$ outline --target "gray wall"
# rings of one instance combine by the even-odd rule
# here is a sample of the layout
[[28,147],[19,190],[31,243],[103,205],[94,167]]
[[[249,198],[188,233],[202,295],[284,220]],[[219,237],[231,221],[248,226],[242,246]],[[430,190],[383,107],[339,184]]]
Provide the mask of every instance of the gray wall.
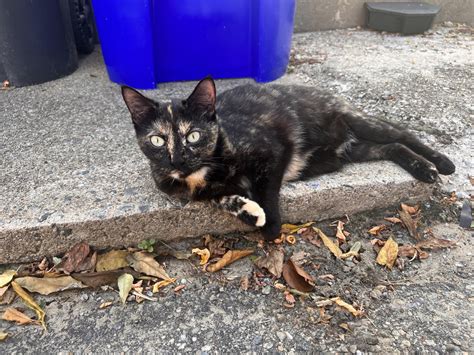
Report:
[[[295,21],[295,32],[303,32],[361,26],[365,25],[366,12],[364,4],[367,0],[297,0],[297,7]],[[436,22],[440,22],[449,21],[474,25],[474,0],[427,0],[424,2],[440,5],[442,9],[436,18]],[[377,0],[378,2],[383,1],[393,1],[400,2],[408,0]]]

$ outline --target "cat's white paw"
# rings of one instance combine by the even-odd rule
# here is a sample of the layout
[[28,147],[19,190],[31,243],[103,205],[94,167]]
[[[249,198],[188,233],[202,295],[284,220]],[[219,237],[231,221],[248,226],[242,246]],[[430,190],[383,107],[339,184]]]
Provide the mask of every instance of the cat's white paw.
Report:
[[255,221],[255,226],[260,227],[264,226],[266,222],[266,216],[264,211],[260,206],[259,204],[254,201],[251,200],[246,198],[241,198],[244,203],[241,208],[241,211],[238,213],[247,213],[247,214],[257,218],[256,223]]

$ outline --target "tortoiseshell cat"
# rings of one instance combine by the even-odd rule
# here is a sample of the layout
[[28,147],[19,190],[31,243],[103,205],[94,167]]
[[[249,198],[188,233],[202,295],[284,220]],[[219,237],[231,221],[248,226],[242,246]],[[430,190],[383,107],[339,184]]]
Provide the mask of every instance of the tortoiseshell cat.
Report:
[[184,196],[192,200],[208,200],[250,225],[260,227],[264,238],[271,241],[278,236],[280,228],[279,192],[284,181],[301,180],[338,170],[344,163],[386,159],[395,162],[422,182],[433,183],[439,174],[449,175],[455,171],[455,166],[446,156],[427,147],[411,134],[385,122],[369,120],[361,113],[327,93],[311,87],[274,85],[243,85],[224,92],[217,96],[214,81],[210,78],[204,78],[197,86],[191,95],[185,100],[174,100],[170,103],[157,103],[128,87],[122,87],[123,97],[130,111],[140,148],[150,161],[152,175],[158,188],[167,194]]

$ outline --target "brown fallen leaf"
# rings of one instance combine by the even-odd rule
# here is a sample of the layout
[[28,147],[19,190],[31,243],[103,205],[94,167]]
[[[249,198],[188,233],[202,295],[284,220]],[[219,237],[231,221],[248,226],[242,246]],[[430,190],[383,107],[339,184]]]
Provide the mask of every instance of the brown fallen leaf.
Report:
[[352,313],[355,317],[359,317],[363,315],[363,313],[361,310],[357,310],[351,305],[342,300],[340,297],[331,298],[331,300],[339,306],[347,310]]
[[22,287],[26,289],[31,292],[39,293],[43,295],[47,295],[55,292],[64,291],[70,289],[83,288],[88,287],[70,276],[63,276],[55,278],[40,278],[27,276],[25,277],[18,278],[14,280]]
[[401,223],[403,222],[398,218],[396,217],[385,217],[384,219],[394,224]]
[[401,218],[403,224],[408,231],[411,237],[416,238],[414,239],[419,240],[419,235],[417,229],[416,223],[413,219],[410,214],[403,210],[400,210],[399,212],[400,220]]
[[317,232],[323,243],[333,254],[336,258],[340,258],[343,253],[342,252],[338,245],[337,245],[323,233],[320,229],[314,228]]
[[30,317],[23,313],[12,307],[8,307],[5,311],[2,316],[2,319],[8,321],[15,322],[20,325],[30,324],[34,323],[38,324],[38,322],[30,318]]
[[403,245],[398,247],[398,257],[407,257],[412,259],[415,258],[421,259],[425,259],[429,257],[428,253],[413,245]]
[[197,248],[193,248],[192,251],[193,254],[197,254],[200,258],[200,265],[206,265],[209,260],[211,254],[209,250],[207,248],[201,249]]
[[419,211],[419,206],[410,206],[406,204],[402,203],[401,204],[401,209],[407,213],[412,215],[415,214]]
[[207,266],[206,270],[210,272],[215,272],[222,269],[224,267],[236,261],[237,260],[252,254],[255,250],[228,250],[224,256],[215,263]]
[[91,256],[86,257],[77,267],[76,272],[92,272],[94,271],[96,267],[97,257],[97,252],[93,252]]
[[12,281],[11,284],[13,289],[16,293],[28,307],[35,311],[36,315],[37,315],[38,321],[43,327],[46,331],[46,326],[44,318],[45,318],[45,313],[44,311],[34,300],[21,286],[14,281]]
[[146,275],[153,276],[166,280],[171,278],[169,276],[160,264],[154,259],[153,255],[146,252],[136,252],[127,256],[127,260],[132,268],[137,271]]
[[371,228],[368,232],[369,233],[374,236],[379,235],[379,233],[387,228],[387,225],[383,224],[382,225],[378,225]]
[[8,305],[12,303],[16,296],[16,294],[9,285],[8,286],[4,286],[1,290],[2,290],[2,294],[0,296],[0,305]]
[[433,236],[430,237],[424,240],[422,240],[416,243],[416,247],[424,249],[436,249],[447,248],[451,247],[456,246],[456,242],[450,240],[438,238]]
[[114,285],[117,281],[118,277],[124,273],[128,273],[133,275],[136,279],[141,275],[130,268],[125,268],[121,270],[114,270],[101,272],[87,273],[76,273],[70,274],[73,278],[81,282],[85,285],[94,288],[107,285]]
[[266,269],[277,278],[280,278],[282,273],[284,257],[284,253],[282,249],[272,249],[267,256],[258,258],[255,262],[255,265],[260,268],[264,268]]
[[153,294],[154,293],[158,292],[160,288],[163,288],[172,283],[176,282],[176,278],[170,278],[172,279],[164,280],[160,281],[154,284],[152,290]]
[[9,334],[2,331],[0,331],[0,341],[4,341],[9,335]]
[[296,242],[296,237],[293,235],[287,235],[286,238],[286,242],[291,245],[295,244]]
[[341,244],[346,242],[346,235],[344,232],[344,227],[345,223],[339,220],[338,222],[337,220],[336,232],[336,236],[339,241]]
[[87,257],[89,255],[90,249],[89,245],[85,242],[79,242],[72,247],[64,256],[61,261],[56,267],[57,270],[61,270],[68,274],[80,271],[79,266]]
[[17,274],[15,270],[5,270],[0,276],[0,287],[2,287],[8,284],[9,284],[16,274]]
[[129,266],[129,264],[126,259],[129,254],[128,250],[113,250],[101,255],[98,255],[97,259],[96,270],[98,272],[106,271],[115,270]]
[[301,235],[302,238],[307,241],[313,245],[317,246],[318,248],[321,247],[321,240],[318,235],[317,231],[314,230],[317,228],[312,227],[310,228],[305,228],[305,230]]
[[357,257],[359,256],[359,252],[362,246],[361,242],[357,241],[358,242],[355,242],[347,253],[343,253],[340,257],[341,259],[345,259],[350,258]]
[[314,286],[314,280],[312,276],[307,273],[299,266],[293,262],[291,258],[283,265],[283,272],[282,270],[283,277],[289,286],[299,291],[304,292],[309,292],[313,290]]
[[183,289],[184,289],[186,285],[182,284],[183,285],[177,285],[179,286],[175,287],[173,291],[176,293],[177,293]]
[[379,265],[386,266],[391,270],[397,258],[398,252],[398,244],[390,237],[385,243],[385,244],[381,249],[376,259],[376,261]]
[[49,263],[47,259],[48,258],[43,258],[41,262],[39,263],[37,267],[40,271],[44,271],[48,269],[49,267]]
[[226,240],[220,239],[215,239],[210,235],[206,235],[204,238],[204,243],[205,247],[209,250],[211,257],[220,257],[224,255],[226,251],[225,243],[226,245]]
[[289,292],[285,292],[285,301],[290,304],[292,304],[296,303],[296,299],[295,299],[294,295]]
[[4,294],[5,294],[9,287],[9,285],[2,287],[0,287],[0,300],[1,300]]
[[249,287],[249,279],[247,275],[245,275],[241,277],[240,282],[240,289],[244,291],[247,291]]
[[108,301],[104,302],[99,305],[99,309],[104,309],[112,305],[113,303],[113,301]]

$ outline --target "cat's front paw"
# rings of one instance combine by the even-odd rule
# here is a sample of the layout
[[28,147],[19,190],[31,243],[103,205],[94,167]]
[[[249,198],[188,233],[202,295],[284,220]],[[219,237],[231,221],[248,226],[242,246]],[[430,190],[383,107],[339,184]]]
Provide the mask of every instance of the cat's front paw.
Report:
[[257,202],[242,197],[241,200],[243,203],[240,208],[237,214],[237,217],[246,223],[253,226],[260,227],[264,226],[266,222],[266,216],[264,211]]

